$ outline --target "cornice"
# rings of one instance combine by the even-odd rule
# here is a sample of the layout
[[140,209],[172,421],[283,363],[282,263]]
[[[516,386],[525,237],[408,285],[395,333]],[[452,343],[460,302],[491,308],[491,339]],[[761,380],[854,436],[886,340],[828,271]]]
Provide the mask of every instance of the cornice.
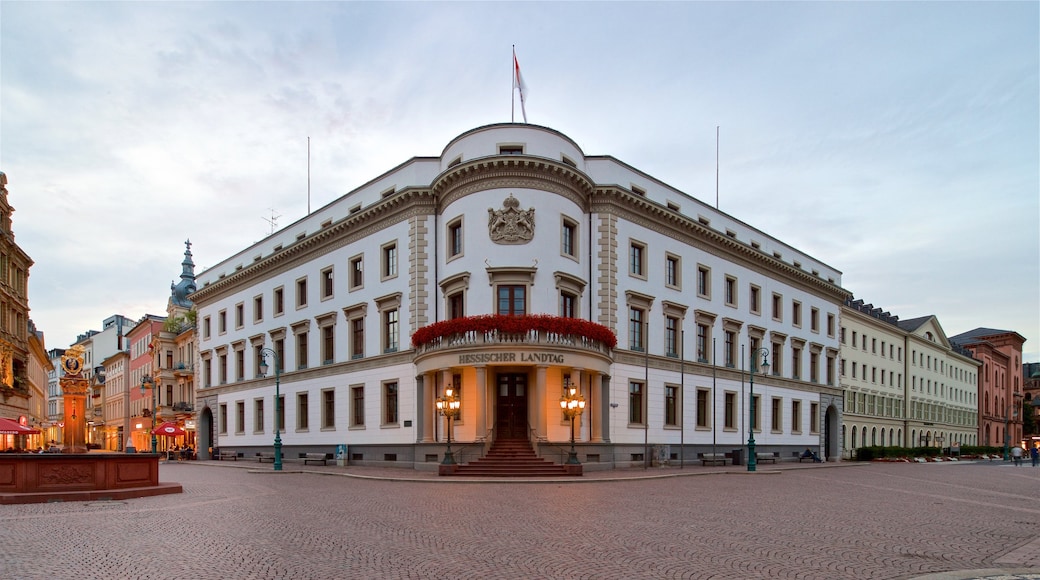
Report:
[[597,213],[606,213],[616,215],[651,230],[673,238],[715,256],[744,264],[752,268],[767,269],[773,274],[779,274],[792,284],[813,289],[818,293],[839,303],[843,302],[853,294],[835,284],[804,271],[775,258],[738,240],[722,234],[681,213],[671,210],[640,195],[635,195],[617,186],[597,187],[592,197],[590,211]]
[[430,191],[425,189],[405,189],[384,199],[368,208],[347,216],[280,250],[269,256],[206,285],[188,297],[195,303],[214,300],[231,293],[242,284],[262,274],[269,276],[288,270],[302,261],[308,261],[360,240],[386,228],[391,224],[406,220],[412,217],[431,214],[435,208],[435,201]]
[[431,190],[438,199],[438,210],[461,198],[476,192],[492,189],[521,188],[547,191],[567,197],[584,211],[588,210],[590,196],[594,189],[594,184],[585,174],[566,164],[545,158],[509,155],[479,159],[458,165],[441,174],[431,185]]

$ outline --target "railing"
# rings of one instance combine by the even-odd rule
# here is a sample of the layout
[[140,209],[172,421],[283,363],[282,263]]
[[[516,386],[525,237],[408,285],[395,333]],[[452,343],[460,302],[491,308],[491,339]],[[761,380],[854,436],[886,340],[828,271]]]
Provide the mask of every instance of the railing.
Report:
[[189,412],[193,411],[193,404],[186,402],[177,402],[173,404],[173,411],[178,412]]
[[178,362],[172,366],[172,370],[176,372],[193,372],[194,363]]
[[434,338],[417,349],[420,355],[450,349],[481,346],[524,345],[576,348],[598,353],[609,356],[610,348],[601,341],[588,338],[582,335],[556,333],[533,330],[520,333],[507,333],[495,330],[487,331],[468,331]]

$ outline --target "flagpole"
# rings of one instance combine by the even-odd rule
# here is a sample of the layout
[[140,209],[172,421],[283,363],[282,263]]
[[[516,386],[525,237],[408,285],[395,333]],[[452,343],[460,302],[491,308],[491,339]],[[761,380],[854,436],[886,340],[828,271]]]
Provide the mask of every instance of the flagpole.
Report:
[[515,123],[515,107],[516,77],[515,64],[516,60],[515,49],[515,43],[512,47],[513,62],[511,64],[511,123]]

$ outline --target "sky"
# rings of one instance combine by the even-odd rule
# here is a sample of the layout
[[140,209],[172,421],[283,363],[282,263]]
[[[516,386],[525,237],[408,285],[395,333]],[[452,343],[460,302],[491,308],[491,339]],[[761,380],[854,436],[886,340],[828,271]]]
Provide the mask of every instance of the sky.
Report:
[[281,229],[414,156],[437,156],[452,138],[472,128],[511,120],[513,44],[527,85],[527,121],[564,132],[589,155],[611,155],[842,271],[845,290],[904,319],[935,314],[948,337],[979,327],[1013,330],[1025,337],[1024,362],[1040,362],[1040,2],[465,2],[0,2],[0,170],[7,174],[16,241],[35,261],[30,273],[30,315],[50,348],[64,348],[111,315],[165,314],[170,283],[179,280],[185,240],[190,239],[198,273],[270,234],[272,217]]

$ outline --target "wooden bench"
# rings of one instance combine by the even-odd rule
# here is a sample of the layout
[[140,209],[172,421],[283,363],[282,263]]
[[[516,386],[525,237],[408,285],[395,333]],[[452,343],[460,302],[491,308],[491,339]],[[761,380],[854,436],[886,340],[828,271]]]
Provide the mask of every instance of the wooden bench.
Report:
[[703,453],[701,456],[702,465],[726,465],[728,460],[724,453]]
[[228,451],[221,450],[219,453],[218,460],[233,460],[237,461],[238,456],[236,452],[232,451]]
[[770,461],[770,462],[777,463],[778,457],[772,453],[760,452],[756,454],[756,460],[758,463]]
[[326,453],[306,453],[303,461],[305,465],[310,462],[316,462],[320,461],[322,465],[327,465],[328,459]]
[[257,457],[258,462],[262,463],[265,461],[269,461],[274,462],[275,456],[274,452],[260,452]]

